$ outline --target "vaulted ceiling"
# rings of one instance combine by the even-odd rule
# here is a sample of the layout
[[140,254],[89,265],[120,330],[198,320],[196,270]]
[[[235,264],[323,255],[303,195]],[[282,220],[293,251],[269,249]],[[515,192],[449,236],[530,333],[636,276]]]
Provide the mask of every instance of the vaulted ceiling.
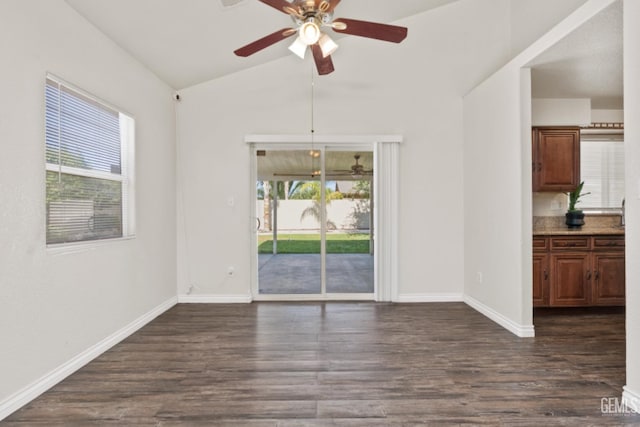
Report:
[[[281,42],[248,58],[236,57],[233,50],[279,29],[292,25],[289,16],[255,0],[65,0],[68,4],[121,47],[127,51],[175,89],[182,89],[290,55],[287,42]],[[533,97],[591,98],[594,108],[622,108],[622,2],[617,2],[533,62]],[[459,0],[343,0],[336,9],[335,16],[389,23],[454,2]],[[342,35],[331,34],[338,42]],[[336,55],[347,54],[339,50]]]
[[[290,54],[287,48],[290,43],[282,42],[247,58],[238,57],[233,54],[234,50],[279,29],[292,26],[290,17],[256,0],[66,0],[69,5],[110,38],[153,71],[163,80],[176,89],[188,87],[273,60]],[[453,2],[458,0],[344,0],[336,8],[335,17],[353,18],[384,23],[388,23]],[[339,41],[340,35],[333,32],[332,37]]]

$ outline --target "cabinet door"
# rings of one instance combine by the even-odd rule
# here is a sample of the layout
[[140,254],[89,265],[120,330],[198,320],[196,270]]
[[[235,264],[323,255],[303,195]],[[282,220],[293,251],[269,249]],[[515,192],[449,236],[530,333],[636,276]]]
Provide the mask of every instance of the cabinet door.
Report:
[[549,305],[549,264],[547,254],[535,253],[533,255],[533,307],[544,307]]
[[593,290],[593,304],[606,306],[625,305],[625,260],[624,253],[616,252],[612,253],[598,253],[594,254],[594,270],[595,272]]
[[590,253],[586,252],[582,253],[565,253],[551,254],[550,259],[551,270],[549,302],[551,306],[580,306],[589,305],[591,300],[590,289],[589,283],[591,278],[590,265]]
[[534,140],[534,191],[572,191],[578,186],[580,178],[580,134],[578,128],[538,128]]

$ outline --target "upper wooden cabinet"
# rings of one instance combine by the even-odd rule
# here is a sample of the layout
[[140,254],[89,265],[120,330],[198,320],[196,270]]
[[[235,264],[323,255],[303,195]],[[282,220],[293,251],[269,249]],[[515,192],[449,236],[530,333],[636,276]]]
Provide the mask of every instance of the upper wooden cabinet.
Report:
[[561,127],[557,128],[536,127],[532,130],[533,192],[546,191],[572,191],[578,186],[580,179],[580,131],[578,127]]

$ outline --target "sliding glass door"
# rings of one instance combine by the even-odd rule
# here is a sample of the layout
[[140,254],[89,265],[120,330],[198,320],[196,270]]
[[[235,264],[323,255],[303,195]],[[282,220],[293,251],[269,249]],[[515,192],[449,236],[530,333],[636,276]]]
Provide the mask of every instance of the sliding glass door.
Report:
[[326,248],[325,267],[327,292],[337,294],[373,294],[374,290],[373,235],[372,231],[373,213],[371,200],[373,169],[373,153],[369,151],[335,151],[328,149],[325,155],[327,167],[326,171],[328,195],[326,199],[327,226],[325,236]]
[[265,299],[309,299],[342,298],[373,299],[374,289],[372,182],[373,174],[373,154],[371,150],[336,150],[324,146],[319,148],[267,150],[256,149],[256,219],[257,285],[254,297]]

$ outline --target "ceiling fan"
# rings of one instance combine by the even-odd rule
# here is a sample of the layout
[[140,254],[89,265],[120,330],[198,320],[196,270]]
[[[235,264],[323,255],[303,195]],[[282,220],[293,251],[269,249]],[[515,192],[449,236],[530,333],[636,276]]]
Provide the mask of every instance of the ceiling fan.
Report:
[[[357,180],[361,179],[365,176],[370,176],[373,174],[373,170],[366,170],[363,165],[359,164],[359,161],[361,157],[359,154],[354,155],[355,163],[347,170],[335,170],[327,171],[327,178],[332,178],[349,177]],[[321,176],[321,170],[315,170],[309,174],[294,172],[274,173],[273,177],[287,177],[291,178],[298,177],[304,177],[317,178]]]
[[365,170],[364,166],[358,163],[361,157],[359,154],[354,155],[355,162],[349,170],[335,170],[330,172],[330,175],[337,176],[341,175],[344,176],[351,176],[352,178],[359,179],[367,175],[371,175],[373,172],[373,170]]
[[322,32],[322,28],[330,28],[339,33],[347,34],[397,43],[402,41],[407,37],[408,28],[378,23],[344,18],[333,19],[334,9],[342,0],[258,0],[292,17],[295,25],[291,28],[284,28],[251,43],[234,51],[237,56],[247,57],[278,42],[297,34],[298,36],[289,49],[299,57],[304,58],[308,46],[310,47],[314,58],[319,75],[325,75],[334,71],[331,55],[339,47],[327,34]]

